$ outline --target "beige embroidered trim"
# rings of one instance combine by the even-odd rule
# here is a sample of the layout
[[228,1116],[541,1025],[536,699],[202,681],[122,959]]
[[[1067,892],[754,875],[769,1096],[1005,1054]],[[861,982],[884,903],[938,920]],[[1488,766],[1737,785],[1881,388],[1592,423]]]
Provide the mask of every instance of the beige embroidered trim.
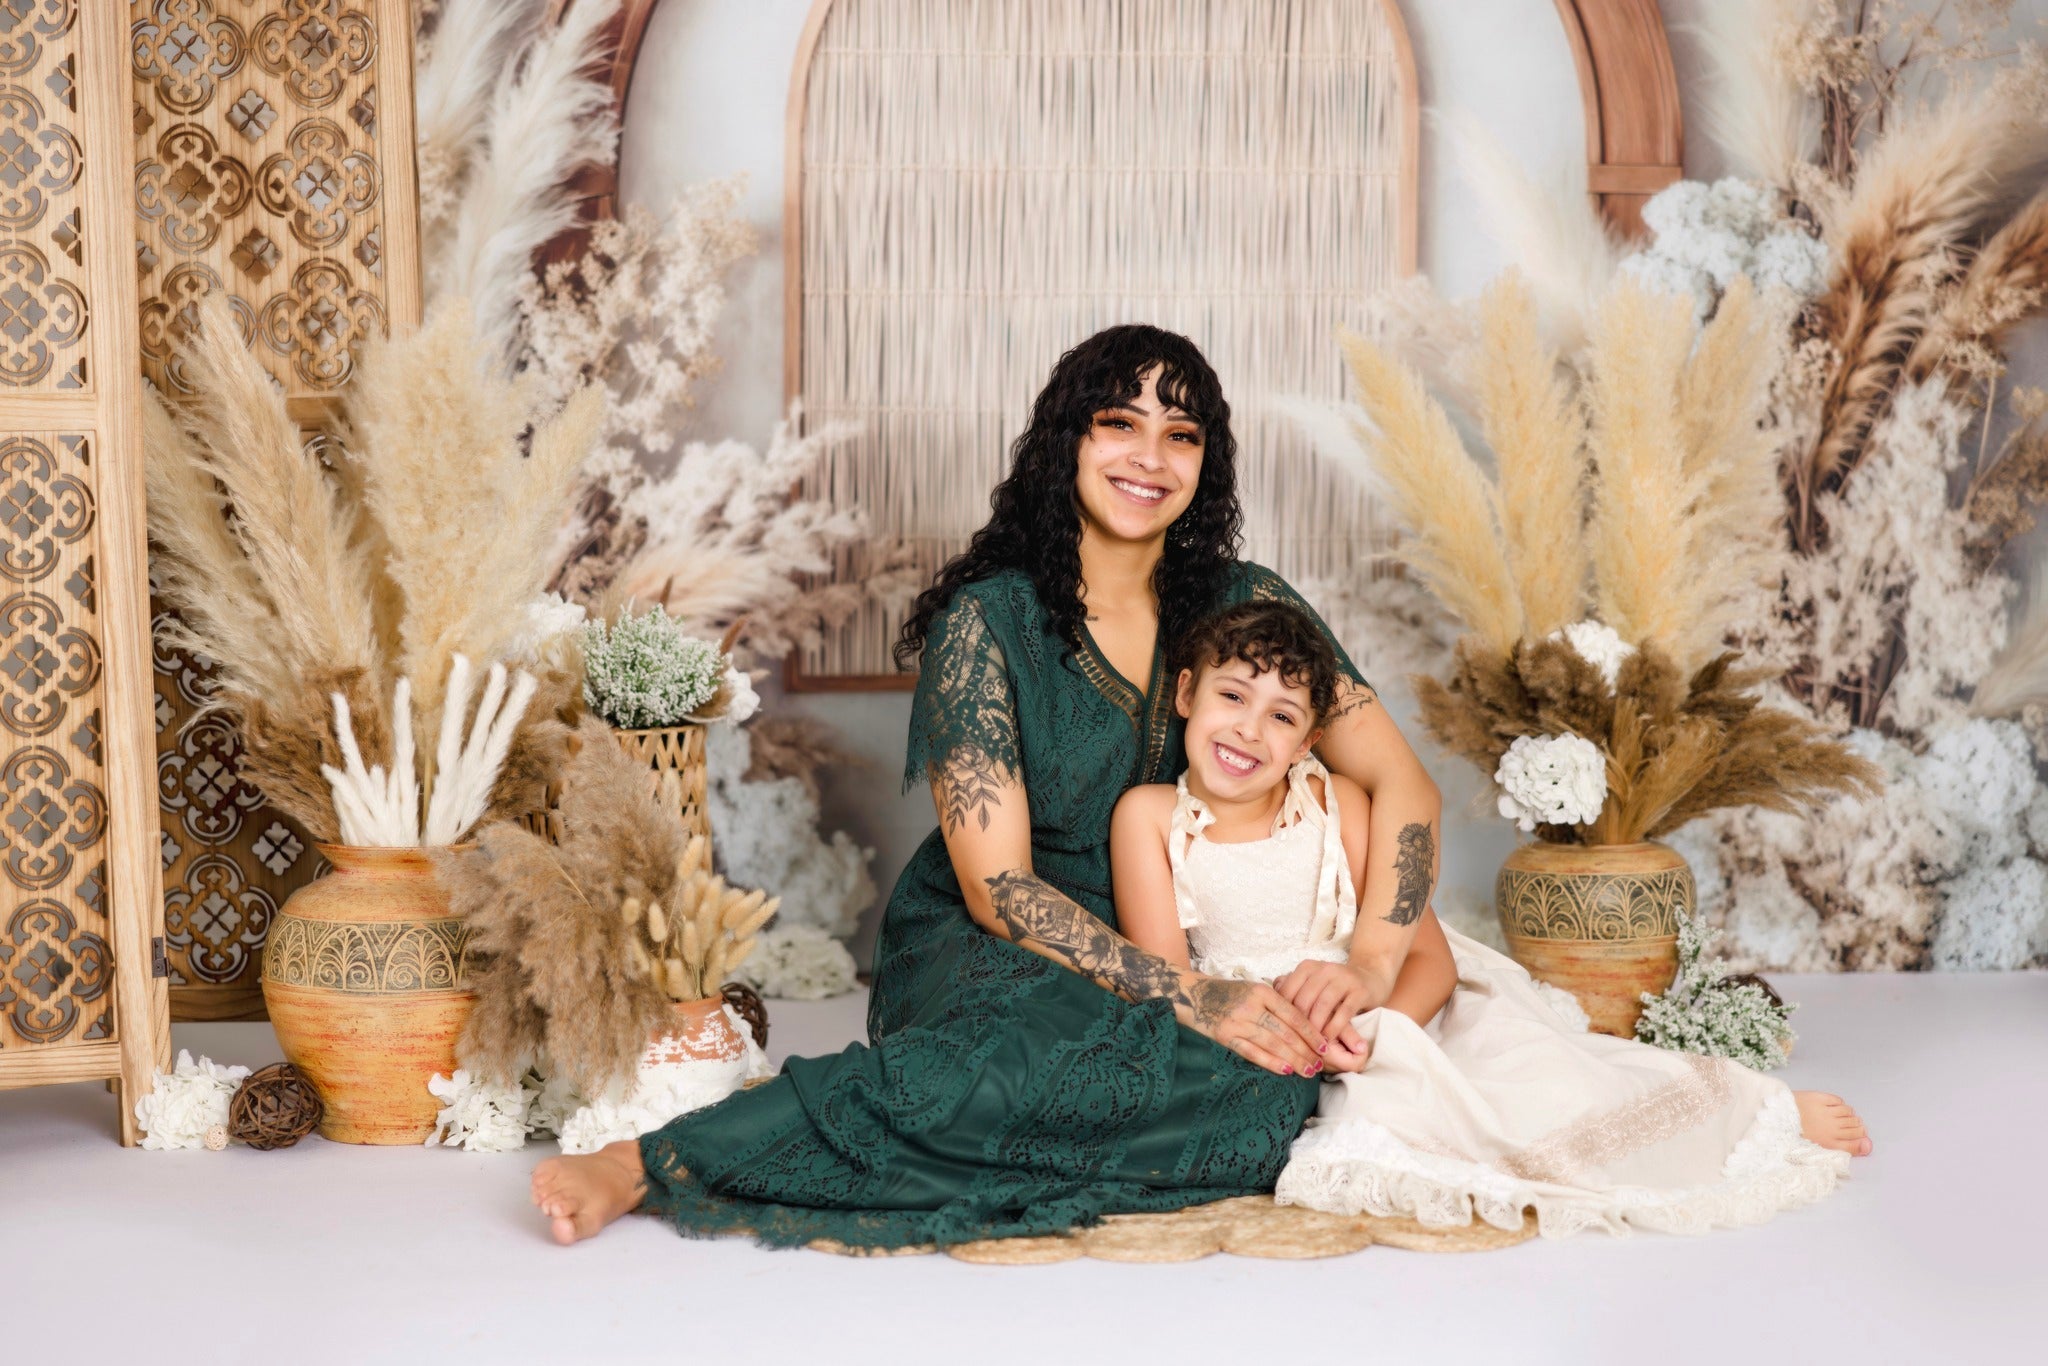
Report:
[[1696,1125],[1726,1102],[1731,1092],[1723,1060],[1687,1054],[1681,1055],[1691,1074],[1669,1083],[1616,1110],[1573,1123],[1522,1152],[1505,1155],[1495,1166],[1508,1174],[1528,1180],[1573,1185],[1579,1173],[1608,1165]]

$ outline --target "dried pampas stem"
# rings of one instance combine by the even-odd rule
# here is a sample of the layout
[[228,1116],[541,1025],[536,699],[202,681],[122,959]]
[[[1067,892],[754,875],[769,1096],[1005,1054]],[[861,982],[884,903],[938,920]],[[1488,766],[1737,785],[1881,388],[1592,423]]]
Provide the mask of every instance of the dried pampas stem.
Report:
[[1497,492],[1474,462],[1445,411],[1429,397],[1418,374],[1376,346],[1348,333],[1342,340],[1361,404],[1373,426],[1359,434],[1389,495],[1390,507],[1408,533],[1397,550],[1448,607],[1494,649],[1505,655],[1525,629],[1524,609],[1501,542],[1501,511]]
[[522,670],[512,676],[508,697],[507,672],[502,662],[491,665],[484,692],[464,741],[462,723],[468,700],[470,671],[467,659],[458,654],[453,661],[441,728],[440,760],[428,801],[424,838],[427,844],[451,844],[483,817],[494,782],[511,743],[512,735],[533,696],[537,680]]

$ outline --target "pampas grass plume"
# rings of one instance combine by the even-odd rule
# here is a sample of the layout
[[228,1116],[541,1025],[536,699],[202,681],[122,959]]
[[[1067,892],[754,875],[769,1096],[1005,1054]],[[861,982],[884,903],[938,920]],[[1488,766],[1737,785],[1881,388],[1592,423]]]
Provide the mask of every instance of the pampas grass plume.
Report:
[[1650,641],[1669,647],[1688,626],[1694,528],[1687,517],[1697,495],[1695,481],[1686,475],[1674,408],[1692,336],[1691,301],[1686,296],[1659,294],[1625,279],[1610,292],[1597,317],[1590,347],[1591,442],[1596,469],[1592,556],[1599,618],[1629,642]]
[[1505,549],[1527,618],[1524,629],[1538,637],[1582,618],[1587,566],[1583,538],[1577,533],[1583,516],[1585,426],[1576,398],[1558,371],[1558,355],[1541,344],[1533,298],[1522,276],[1511,270],[1498,279],[1482,299],[1482,350],[1479,387],[1483,430],[1496,459]]
[[1347,333],[1342,341],[1359,399],[1373,426],[1360,434],[1394,513],[1408,532],[1398,551],[1453,613],[1495,650],[1505,654],[1524,630],[1524,610],[1501,544],[1499,496],[1464,447],[1446,412],[1428,396],[1418,375],[1374,345]]

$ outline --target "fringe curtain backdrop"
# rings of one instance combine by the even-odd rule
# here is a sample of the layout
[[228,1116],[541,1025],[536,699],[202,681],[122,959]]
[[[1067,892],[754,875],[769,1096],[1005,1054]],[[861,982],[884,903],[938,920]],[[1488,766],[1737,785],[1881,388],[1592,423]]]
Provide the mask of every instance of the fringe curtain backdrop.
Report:
[[[1291,578],[1330,578],[1349,570],[1380,530],[1365,494],[1317,464],[1304,437],[1261,401],[1276,395],[1345,396],[1336,327],[1362,324],[1367,298],[1414,268],[1416,101],[1412,56],[1389,0],[840,0],[830,4],[791,110],[802,119],[791,279],[792,377],[811,423],[853,418],[863,434],[833,451],[808,491],[868,509],[880,538],[903,537],[927,580],[981,522],[1036,391],[1062,352],[1107,324],[1143,320],[1190,335],[1215,364],[1234,407],[1249,554]],[[895,673],[889,654],[903,609],[875,604],[798,656],[797,685],[848,686]],[[872,566],[858,550],[837,571],[858,582]]]

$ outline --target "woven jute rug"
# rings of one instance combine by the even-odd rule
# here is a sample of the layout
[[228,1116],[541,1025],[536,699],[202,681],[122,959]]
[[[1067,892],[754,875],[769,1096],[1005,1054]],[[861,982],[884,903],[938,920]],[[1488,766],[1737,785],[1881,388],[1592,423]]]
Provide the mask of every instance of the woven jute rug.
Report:
[[[1221,1252],[1266,1259],[1301,1259],[1344,1255],[1377,1245],[1422,1252],[1473,1252],[1509,1247],[1537,1236],[1533,1214],[1518,1229],[1503,1230],[1477,1220],[1465,1226],[1438,1228],[1409,1219],[1338,1215],[1276,1204],[1269,1194],[1229,1199],[1172,1213],[1111,1215],[1092,1227],[1061,1235],[988,1239],[948,1246],[944,1251],[958,1260],[989,1265],[1036,1265],[1088,1257],[1108,1261],[1165,1263],[1195,1260]],[[812,1249],[846,1255],[877,1255],[871,1250],[822,1239],[809,1245]],[[890,1250],[889,1256],[936,1252],[933,1245]]]

